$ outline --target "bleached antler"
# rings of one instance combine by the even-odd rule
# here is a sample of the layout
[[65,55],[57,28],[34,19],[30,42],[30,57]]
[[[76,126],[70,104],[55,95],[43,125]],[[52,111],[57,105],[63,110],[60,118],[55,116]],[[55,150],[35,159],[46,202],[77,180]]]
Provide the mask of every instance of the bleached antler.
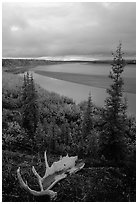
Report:
[[78,157],[77,156],[73,157],[69,157],[68,155],[65,157],[60,157],[60,160],[56,162],[53,163],[51,167],[49,167],[46,154],[46,152],[45,150],[44,156],[46,169],[44,177],[41,177],[36,171],[34,166],[33,165],[32,170],[34,174],[37,178],[41,191],[37,191],[30,189],[26,181],[26,183],[25,183],[22,178],[20,172],[20,166],[17,170],[17,176],[19,180],[21,186],[26,190],[32,194],[36,196],[49,195],[51,199],[52,199],[56,198],[57,194],[57,193],[51,190],[50,190],[56,183],[65,178],[66,178],[68,173],[70,174],[75,173],[84,167],[85,164],[81,162],[76,165],[75,164],[78,159]]
[[22,178],[20,172],[20,166],[17,171],[17,176],[19,180],[21,186],[30,193],[36,196],[49,195],[51,199],[54,199],[56,197],[57,193],[51,190],[46,190],[48,189],[39,191],[32,190],[28,185],[27,182],[25,183]]

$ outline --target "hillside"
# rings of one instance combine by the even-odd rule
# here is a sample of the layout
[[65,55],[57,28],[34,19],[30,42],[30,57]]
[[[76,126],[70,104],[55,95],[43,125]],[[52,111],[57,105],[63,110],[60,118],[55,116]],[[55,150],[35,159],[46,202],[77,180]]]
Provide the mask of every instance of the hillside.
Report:
[[99,157],[97,150],[97,143],[103,124],[102,117],[102,111],[104,110],[97,108],[93,103],[94,111],[93,123],[96,132],[92,135],[98,139],[89,141],[87,145],[82,148],[82,144],[80,138],[82,138],[83,117],[87,107],[87,102],[83,102],[78,105],[75,104],[71,98],[61,97],[57,94],[48,92],[35,85],[38,97],[37,101],[39,105],[39,120],[33,140],[31,139],[32,135],[25,129],[23,128],[22,119],[22,108],[23,104],[21,99],[22,95],[23,80],[24,79],[12,74],[3,72],[3,115],[2,119],[3,127],[3,158],[3,169],[3,184],[3,201],[10,202],[24,201],[25,202],[48,201],[49,197],[35,197],[28,193],[20,187],[16,172],[17,169],[20,165],[23,178],[27,179],[30,187],[37,190],[38,188],[37,183],[32,176],[31,166],[32,168],[33,164],[42,176],[44,169],[44,161],[43,154],[46,149],[48,152],[50,164],[62,155],[70,154],[68,155],[78,155],[85,163],[85,167],[79,172],[57,183],[53,188],[58,194],[56,201],[60,202],[64,201],[89,202],[89,201],[93,202],[97,201],[102,202],[106,202],[135,201],[135,129],[135,124],[134,119],[128,117],[126,133],[127,137],[127,144],[129,147],[129,154],[121,165],[117,165],[112,161],[108,161],[103,157]]

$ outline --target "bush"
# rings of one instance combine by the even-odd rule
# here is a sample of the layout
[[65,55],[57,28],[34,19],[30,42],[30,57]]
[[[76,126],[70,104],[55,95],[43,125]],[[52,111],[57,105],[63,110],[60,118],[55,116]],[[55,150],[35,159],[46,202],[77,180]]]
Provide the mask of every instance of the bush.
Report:
[[8,126],[7,130],[3,131],[2,139],[3,149],[8,148],[10,150],[16,151],[19,150],[23,150],[21,151],[25,150],[30,149],[31,145],[31,141],[29,141],[29,139],[23,128],[21,128],[21,126],[15,121],[13,122],[8,122]]

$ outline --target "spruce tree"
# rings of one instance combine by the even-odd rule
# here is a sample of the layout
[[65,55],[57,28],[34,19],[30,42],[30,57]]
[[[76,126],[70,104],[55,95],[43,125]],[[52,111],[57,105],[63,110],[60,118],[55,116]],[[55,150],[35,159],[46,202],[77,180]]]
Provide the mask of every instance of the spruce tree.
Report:
[[80,151],[82,155],[87,155],[88,153],[89,146],[89,142],[92,136],[91,131],[92,133],[93,127],[93,106],[91,96],[91,95],[90,93],[88,99],[86,109],[83,116],[82,127],[82,134],[80,144],[80,148],[79,152]]
[[124,84],[123,80],[121,76],[124,70],[125,62],[123,58],[122,48],[121,47],[121,43],[120,43],[115,53],[113,53],[113,62],[111,70],[109,76],[109,78],[111,78],[113,82],[110,87],[110,88],[106,90],[109,95],[107,98],[105,102],[105,110],[103,115],[103,119],[104,123],[102,134],[101,133],[100,146],[101,154],[104,155],[106,159],[114,161],[114,162],[119,163],[124,159],[125,155],[126,148],[125,143],[125,137],[126,119],[127,115],[126,114],[127,105],[125,100],[123,100],[123,84]]
[[89,134],[90,134],[92,129],[93,129],[93,106],[90,92],[89,95],[87,105],[86,110],[84,114],[82,126],[82,136],[84,140],[86,139]]
[[37,100],[37,94],[35,88],[33,77],[28,71],[27,74],[24,75],[24,81],[22,89],[23,90],[22,93],[22,122],[23,126],[27,131],[31,138],[32,140],[34,137],[34,136],[37,126],[39,119],[38,105]]

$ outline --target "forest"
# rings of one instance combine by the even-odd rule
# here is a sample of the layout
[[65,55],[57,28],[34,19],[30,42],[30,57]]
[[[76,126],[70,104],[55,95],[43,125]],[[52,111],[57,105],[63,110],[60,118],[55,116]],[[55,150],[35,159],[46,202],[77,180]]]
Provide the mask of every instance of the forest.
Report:
[[104,107],[98,107],[93,102],[92,94],[90,93],[87,99],[79,104],[77,104],[71,99],[43,89],[34,82],[33,75],[28,72],[23,78],[10,72],[16,67],[12,66],[10,71],[3,69],[2,78],[2,196],[3,202],[40,202],[50,201],[50,198],[45,196],[39,197],[32,195],[20,187],[16,171],[20,165],[22,172],[22,177],[26,179],[32,189],[40,189],[31,170],[32,165],[43,175],[44,170],[44,151],[47,150],[49,164],[51,164],[58,159],[60,155],[64,156],[68,153],[71,156],[77,156],[85,162],[84,168],[80,171],[72,175],[57,183],[52,189],[57,192],[56,202],[136,202],[136,119],[127,115],[127,101],[122,95],[124,83],[121,75],[125,68],[125,64],[120,44],[114,54],[109,77],[112,81],[112,83],[107,90],[108,96],[105,101]]

